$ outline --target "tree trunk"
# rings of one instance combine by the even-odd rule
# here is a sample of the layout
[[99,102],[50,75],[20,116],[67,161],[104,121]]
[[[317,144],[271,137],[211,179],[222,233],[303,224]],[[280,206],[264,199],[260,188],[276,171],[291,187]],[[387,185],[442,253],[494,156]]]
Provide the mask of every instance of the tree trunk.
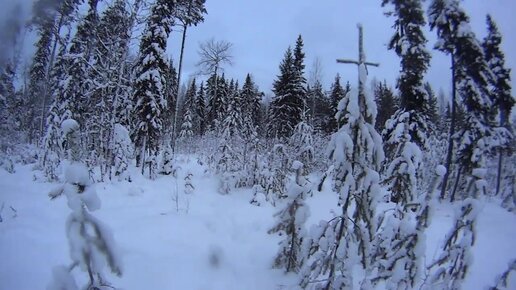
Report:
[[452,91],[451,114],[451,118],[448,139],[448,145],[446,161],[445,167],[446,171],[443,178],[441,191],[440,196],[441,200],[445,198],[449,175],[450,175],[450,170],[452,162],[454,144],[453,143],[453,136],[455,133],[456,111],[456,91],[455,68],[455,60],[452,52],[451,58],[452,66],[451,65],[452,73]]

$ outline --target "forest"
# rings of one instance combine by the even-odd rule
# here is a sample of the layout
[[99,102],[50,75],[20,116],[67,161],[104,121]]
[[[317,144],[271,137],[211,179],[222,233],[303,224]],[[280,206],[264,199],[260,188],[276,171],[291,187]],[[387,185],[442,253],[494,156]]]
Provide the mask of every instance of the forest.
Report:
[[[485,36],[481,40],[471,28],[470,19],[460,0],[377,0],[393,27],[387,49],[399,58],[400,70],[394,83],[368,78],[368,71],[380,65],[367,58],[362,24],[350,38],[357,48],[347,54],[358,58],[336,60],[344,67],[357,69],[356,78],[346,80],[338,73],[328,88],[324,86],[318,63],[307,69],[304,35],[293,35],[274,76],[271,93],[258,87],[252,70],[238,78],[226,77],[225,70],[235,65],[232,39],[209,38],[197,45],[188,42],[188,31],[199,29],[210,15],[204,0],[33,0],[30,20],[20,25],[16,12],[5,19],[0,46],[0,253],[0,289],[335,289],[516,289],[516,157],[515,153],[516,98],[512,95],[510,71],[502,48],[503,36],[493,15],[486,15]],[[434,53],[449,57],[450,93],[425,79]],[[19,49],[23,28],[35,34],[34,53],[25,67]],[[197,55],[197,74],[184,73],[183,53]],[[168,45],[173,31],[181,38],[181,46],[171,52]],[[426,30],[436,35],[437,43],[429,43]],[[39,268],[32,281],[23,277]]]

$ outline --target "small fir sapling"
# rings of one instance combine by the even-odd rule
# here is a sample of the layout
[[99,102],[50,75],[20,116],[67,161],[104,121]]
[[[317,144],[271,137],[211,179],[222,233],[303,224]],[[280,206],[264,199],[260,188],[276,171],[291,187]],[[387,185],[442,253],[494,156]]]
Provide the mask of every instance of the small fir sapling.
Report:
[[82,160],[82,154],[80,146],[79,125],[75,120],[69,119],[62,122],[63,137],[67,150],[69,163],[65,170],[64,183],[56,189],[49,193],[50,198],[54,199],[62,195],[66,195],[68,202],[68,207],[72,210],[66,222],[66,231],[70,249],[70,256],[73,263],[68,267],[60,266],[53,269],[53,281],[47,286],[47,290],[78,289],[71,271],[77,267],[88,274],[89,281],[85,289],[102,289],[109,287],[102,273],[104,265],[108,265],[112,273],[120,276],[122,272],[121,263],[115,247],[111,231],[99,220],[89,213],[100,208],[100,202],[94,186],[89,177],[88,169]]
[[193,174],[189,171],[188,171],[185,176],[184,181],[184,193],[186,194],[190,194],[194,192],[195,188],[192,182],[193,176]]
[[295,173],[294,179],[289,182],[288,187],[285,207],[274,215],[277,221],[275,226],[268,233],[277,233],[284,238],[280,243],[280,248],[274,262],[274,268],[284,268],[286,272],[298,272],[301,267],[303,261],[302,250],[303,237],[306,235],[304,225],[309,215],[309,209],[304,200],[311,190],[309,184],[302,174],[303,164],[298,161],[293,161],[292,168]]

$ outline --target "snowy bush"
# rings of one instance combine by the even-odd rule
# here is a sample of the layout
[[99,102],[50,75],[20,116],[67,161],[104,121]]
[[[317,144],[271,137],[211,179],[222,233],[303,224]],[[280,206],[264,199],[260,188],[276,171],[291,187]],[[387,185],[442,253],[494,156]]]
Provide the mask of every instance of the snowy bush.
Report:
[[72,210],[66,222],[66,230],[72,263],[68,268],[60,266],[53,269],[53,280],[47,289],[51,290],[72,289],[78,289],[71,272],[76,266],[88,274],[89,282],[85,289],[97,289],[108,285],[103,275],[103,268],[106,263],[109,267],[111,272],[119,276],[122,274],[121,263],[118,257],[111,232],[102,222],[88,212],[100,209],[100,201],[96,193],[94,185],[90,180],[88,168],[81,160],[79,144],[79,124],[71,119],[63,121],[62,130],[68,146],[69,163],[65,170],[64,183],[48,195],[53,199],[65,194],[68,206]]
[[129,132],[123,125],[119,124],[115,124],[114,129],[114,152],[113,152],[115,176],[117,176],[119,180],[131,180],[127,170],[131,162],[134,152],[134,147],[129,136]]
[[167,143],[161,157],[161,161],[159,167],[159,173],[164,175],[168,175],[172,174],[174,170],[173,165],[173,160],[172,162],[173,154],[172,149],[168,141]]

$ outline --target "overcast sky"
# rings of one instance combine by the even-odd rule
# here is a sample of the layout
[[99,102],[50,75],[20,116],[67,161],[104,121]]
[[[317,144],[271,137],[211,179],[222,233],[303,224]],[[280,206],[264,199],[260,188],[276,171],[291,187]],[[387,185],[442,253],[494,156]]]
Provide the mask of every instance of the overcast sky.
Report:
[[[381,67],[369,69],[370,76],[394,84],[399,71],[399,59],[393,51],[387,50],[386,46],[393,32],[392,26],[393,18],[388,18],[383,13],[388,9],[380,7],[381,0],[268,0],[254,1],[232,0],[207,0],[208,13],[204,23],[189,30],[185,66],[185,75],[195,72],[198,43],[211,37],[229,41],[234,44],[234,66],[226,69],[228,75],[242,79],[247,72],[252,72],[261,89],[269,94],[272,83],[279,71],[278,66],[287,47],[294,44],[298,34],[303,36],[305,47],[307,72],[310,71],[314,59],[319,58],[323,65],[324,86],[328,88],[336,73],[340,73],[344,80],[349,80],[355,85],[357,78],[357,70],[355,66],[336,64],[335,58],[357,58],[357,42],[358,34],[356,25],[359,21],[364,27],[364,38],[366,53],[368,60],[381,63]],[[514,68],[516,63],[516,22],[514,13],[516,9],[516,0],[468,0],[461,3],[470,16],[473,29],[480,38],[485,37],[485,14],[490,13],[497,22],[503,34],[503,46],[506,56],[507,67]],[[446,91],[450,88],[449,57],[432,50],[432,66],[426,77],[436,89],[443,87]],[[179,49],[179,34],[174,34],[171,40],[174,53]],[[428,31],[426,35],[429,40],[428,49],[432,48],[435,41],[435,32]]]
[[[300,33],[303,37],[305,46],[307,76],[310,71],[315,58],[320,58],[323,70],[323,81],[325,88],[329,87],[336,73],[340,73],[344,81],[348,80],[356,85],[357,75],[356,67],[336,63],[335,58],[357,58],[357,23],[363,23],[366,54],[369,61],[382,63],[380,67],[370,69],[370,79],[375,77],[379,80],[386,79],[390,84],[394,84],[399,71],[399,60],[395,53],[385,48],[393,32],[392,26],[393,20],[383,14],[387,9],[380,6],[382,0],[206,0],[208,13],[205,17],[205,22],[188,30],[183,80],[197,71],[195,64],[198,59],[197,51],[199,43],[213,37],[217,40],[225,40],[233,43],[234,66],[226,68],[226,74],[242,81],[248,71],[252,73],[260,89],[270,94],[272,83],[279,71],[278,67],[288,46],[294,46],[296,38]],[[516,0],[466,0],[461,3],[471,18],[472,27],[479,38],[485,37],[485,16],[488,12],[493,16],[503,34],[503,48],[506,55],[506,65],[510,68],[516,67],[516,22],[513,17],[516,10]],[[437,91],[441,87],[448,91],[450,86],[449,57],[431,49],[435,41],[435,33],[427,31],[429,41],[428,48],[433,52],[432,65],[426,77]],[[3,8],[0,12],[0,19],[4,20],[10,12],[9,7],[16,3],[22,3],[28,12],[32,0],[0,0]],[[180,32],[173,32],[169,42],[169,53],[177,60],[179,55],[180,39]]]

